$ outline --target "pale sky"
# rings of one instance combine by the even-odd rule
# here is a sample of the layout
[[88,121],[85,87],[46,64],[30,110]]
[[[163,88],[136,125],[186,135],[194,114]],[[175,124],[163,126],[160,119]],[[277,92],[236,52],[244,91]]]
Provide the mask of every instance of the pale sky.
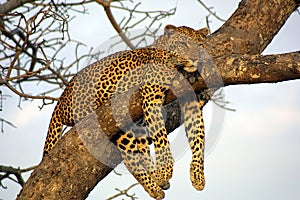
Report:
[[[234,86],[225,87],[224,91],[226,100],[230,102],[229,107],[236,109],[236,112],[218,110],[211,102],[204,110],[205,120],[208,136],[218,135],[218,139],[210,150],[205,160],[206,188],[200,192],[195,190],[190,183],[189,174],[190,151],[185,148],[184,143],[179,144],[183,154],[177,156],[170,190],[166,190],[166,200],[172,199],[207,200],[253,200],[264,200],[268,199],[277,200],[300,200],[300,133],[300,81],[289,81],[284,83]],[[17,129],[5,126],[5,133],[0,133],[0,164],[17,167],[25,168],[39,163],[50,118],[54,105],[48,106],[40,111],[38,107],[41,103],[40,101],[22,102],[22,109],[17,108],[19,98],[8,98],[4,103],[1,116],[15,124]],[[101,7],[95,6],[89,11],[91,15],[76,19],[70,27],[76,39],[96,48],[115,34],[113,28],[109,25]],[[205,26],[204,18],[207,13],[196,0],[176,1],[169,0],[164,2],[156,0],[144,5],[143,9],[156,9],[167,10],[177,4],[177,14],[164,20],[164,24],[184,25],[196,28]],[[300,50],[300,14],[294,13],[263,54],[283,53]],[[87,199],[92,200],[101,200],[109,197],[116,193],[115,188],[125,189],[135,181],[133,177],[125,171],[123,166],[118,170],[124,173],[120,178],[112,173],[99,183]],[[237,7],[239,1],[227,1],[223,4],[216,0],[206,1],[208,6],[213,6],[218,15],[225,19],[229,17]],[[0,189],[0,199],[9,200],[15,198],[21,187],[10,181],[3,181],[8,189]],[[148,195],[141,186],[137,186],[128,193],[135,193],[141,199],[145,200],[150,199]],[[221,26],[222,22],[214,20],[211,26],[212,32]],[[221,131],[214,132],[216,120]],[[176,133],[186,135],[181,127]],[[174,148],[178,150],[177,143]],[[217,118],[220,114],[222,118]]]

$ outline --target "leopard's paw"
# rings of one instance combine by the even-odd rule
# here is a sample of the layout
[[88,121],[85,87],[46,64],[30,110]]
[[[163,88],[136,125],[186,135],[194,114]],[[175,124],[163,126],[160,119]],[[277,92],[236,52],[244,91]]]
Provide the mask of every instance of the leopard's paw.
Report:
[[197,190],[203,190],[205,186],[205,179],[203,171],[201,165],[198,163],[192,162],[190,166],[190,177],[193,187]]
[[153,172],[150,173],[152,178],[153,178],[156,183],[164,190],[166,190],[170,188],[170,184],[169,181],[171,179],[173,172],[173,162],[169,162],[169,164],[165,164],[162,166],[157,166],[157,169]]
[[134,176],[138,181],[144,189],[152,198],[157,199],[159,200],[164,198],[165,196],[165,195],[162,189],[154,180],[150,175],[145,172],[141,173],[132,173]]
[[165,194],[162,189],[158,186],[155,187],[150,189],[151,190],[146,190],[151,197],[157,200],[161,200],[164,199],[165,195]]

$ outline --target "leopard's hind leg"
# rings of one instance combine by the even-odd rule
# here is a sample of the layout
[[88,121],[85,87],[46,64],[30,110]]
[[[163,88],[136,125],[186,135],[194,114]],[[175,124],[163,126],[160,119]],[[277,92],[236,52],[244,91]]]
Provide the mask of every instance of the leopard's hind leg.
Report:
[[142,135],[144,136],[139,136],[137,137],[137,141],[138,149],[140,153],[140,159],[141,157],[142,164],[147,172],[161,188],[165,190],[168,189],[169,189],[170,185],[169,182],[162,181],[161,179],[161,175],[157,173],[158,168],[157,167],[154,162],[150,154],[150,146],[148,146],[152,143],[151,138],[150,138],[146,135]]
[[167,133],[162,112],[162,105],[164,101],[165,96],[165,92],[167,89],[167,87],[161,85],[155,84],[147,84],[140,87],[140,92],[143,98],[143,109],[145,120],[147,125],[147,129],[154,145],[155,149],[155,168],[156,166],[155,172],[156,180],[159,180],[158,184],[163,188],[167,189],[169,186],[169,180],[172,176],[173,168],[174,161],[170,149],[170,145],[167,137]]
[[164,197],[164,193],[157,183],[154,180],[147,172],[150,169],[146,169],[143,162],[145,157],[147,158],[147,155],[144,153],[139,151],[138,147],[138,143],[139,143],[133,132],[129,131],[127,131],[127,132],[120,136],[116,141],[117,146],[118,148],[121,152],[122,157],[127,168],[130,172],[143,187],[148,193],[150,196],[158,200],[163,199]]

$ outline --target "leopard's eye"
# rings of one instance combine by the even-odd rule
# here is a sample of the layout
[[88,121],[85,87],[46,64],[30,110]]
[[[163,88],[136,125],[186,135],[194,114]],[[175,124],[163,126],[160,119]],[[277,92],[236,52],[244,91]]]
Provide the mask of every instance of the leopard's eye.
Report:
[[186,42],[182,41],[180,42],[179,43],[179,44],[185,47],[188,47],[188,44]]
[[176,47],[175,45],[170,45],[172,46],[169,46],[168,50],[173,51],[177,48]]

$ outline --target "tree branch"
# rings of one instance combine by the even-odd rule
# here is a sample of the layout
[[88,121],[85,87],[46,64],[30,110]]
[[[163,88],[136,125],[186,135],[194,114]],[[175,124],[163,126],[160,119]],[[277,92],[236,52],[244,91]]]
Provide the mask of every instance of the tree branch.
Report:
[[1,5],[0,6],[0,14],[4,14],[8,13],[17,8],[21,6],[26,3],[32,2],[35,0],[10,0],[5,3]]
[[[300,51],[290,53],[274,55],[257,55],[229,56],[221,60],[227,63],[226,65],[222,65],[218,64],[218,66],[222,66],[219,69],[222,73],[223,80],[226,85],[246,84],[267,83],[274,83],[284,81],[292,80],[300,78]],[[218,58],[218,63],[220,60]]]
[[[63,9],[63,14],[57,14],[49,0],[48,4],[44,4],[39,7],[35,4],[23,5],[25,11],[1,14],[0,25],[0,30],[3,34],[0,38],[0,59],[1,63],[0,68],[1,72],[0,77],[0,85],[6,85],[14,93],[20,97],[26,99],[43,99],[57,100],[58,98],[44,95],[48,92],[68,84],[67,78],[71,76],[75,72],[70,68],[82,61],[84,57],[94,55],[89,52],[85,55],[78,57],[76,51],[76,61],[67,66],[62,67],[66,59],[62,58],[58,59],[66,46],[72,44],[76,45],[75,51],[83,45],[82,43],[71,39],[68,33],[68,24],[71,19],[67,17],[67,13],[71,8],[66,5],[60,5]],[[22,90],[27,91],[28,86],[24,82],[38,83],[45,82],[51,89],[44,92],[44,88],[40,87],[40,95],[32,95],[24,93]]]
[[3,173],[3,175],[0,174],[0,188],[1,186],[5,188],[1,182],[5,179],[7,178],[12,179],[10,176],[10,175],[14,175],[17,180],[13,180],[18,183],[22,186],[26,183],[25,182],[22,176],[22,173],[28,172],[35,169],[33,168],[37,167],[35,166],[24,169],[17,168],[5,166],[0,165],[0,173]]
[[1,132],[4,133],[4,124],[8,124],[10,126],[14,128],[17,128],[13,123],[6,120],[2,118],[0,118],[1,128]]
[[205,3],[202,2],[204,1],[198,0],[197,0],[207,11],[217,19],[223,22],[227,21],[225,20],[220,17],[214,12],[210,9],[212,8],[207,7]]
[[114,195],[109,198],[105,199],[108,200],[112,200],[120,196],[125,195],[128,197],[129,197],[133,200],[137,199],[139,198],[135,197],[135,194],[130,195],[129,196],[128,191],[134,187],[135,186],[139,184],[140,183],[135,183],[131,185],[126,189],[122,190],[116,188],[117,192],[118,191],[120,192]]
[[116,21],[111,11],[110,6],[111,0],[107,1],[101,0],[96,0],[96,2],[103,6],[106,14],[112,25],[116,31],[122,39],[127,45],[130,49],[134,49],[136,48],[126,36],[125,34]]
[[240,3],[238,8],[228,20],[223,24],[221,28],[208,38],[208,44],[211,45],[206,47],[209,51],[209,53],[215,57],[236,54],[260,54],[271,41],[278,32],[293,11],[295,11],[298,6],[294,0],[283,1],[283,0],[276,1],[276,0],[265,1],[261,0],[252,1],[242,0]]
[[41,99],[45,100],[46,99],[56,101],[58,101],[59,98],[57,98],[49,96],[39,96],[26,94],[22,92],[21,92],[16,89],[6,81],[5,80],[1,80],[1,76],[0,78],[0,84],[3,84],[13,92],[16,94],[20,97],[33,99]]

